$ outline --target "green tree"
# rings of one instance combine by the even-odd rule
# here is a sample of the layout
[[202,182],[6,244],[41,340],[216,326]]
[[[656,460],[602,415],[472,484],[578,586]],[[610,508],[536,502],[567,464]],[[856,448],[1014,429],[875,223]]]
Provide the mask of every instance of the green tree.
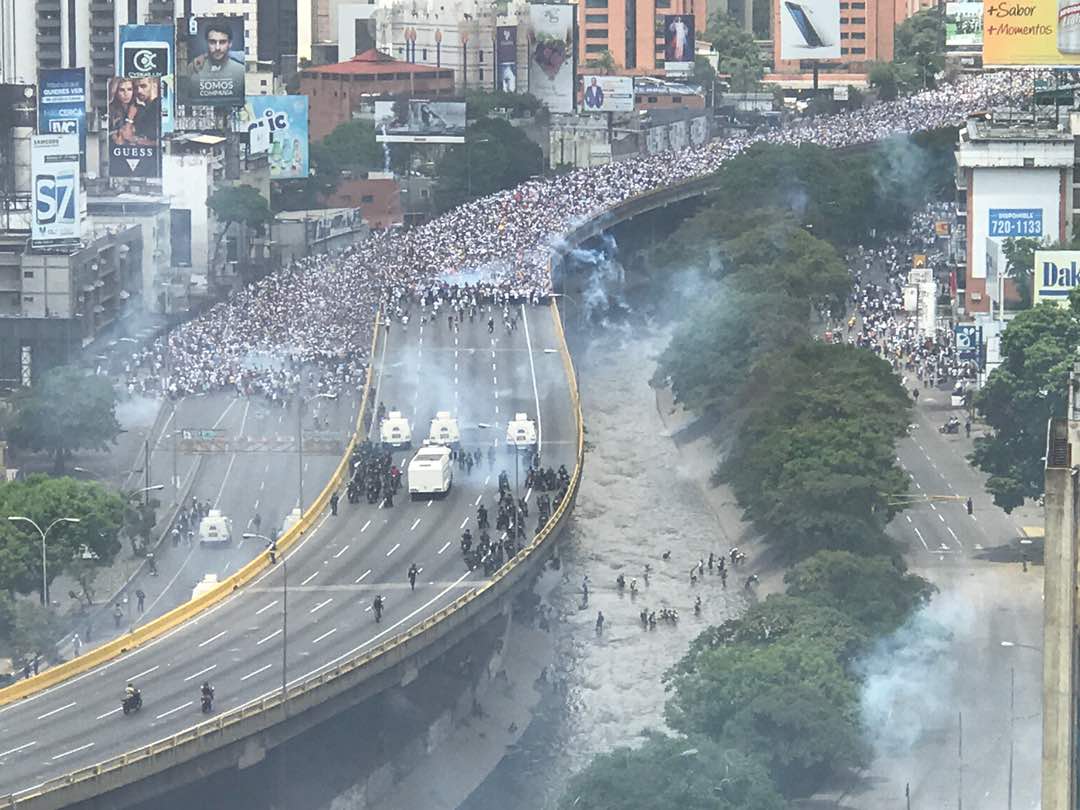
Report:
[[222,235],[235,223],[239,223],[254,230],[257,234],[262,235],[266,227],[272,219],[272,214],[267,200],[255,187],[245,184],[233,186],[224,186],[217,189],[207,200],[207,205],[219,222],[223,224]]
[[15,412],[8,436],[12,443],[23,449],[46,452],[53,458],[55,471],[62,474],[67,459],[76,450],[105,451],[113,444],[122,429],[115,416],[116,394],[106,378],[92,375],[70,366],[60,366],[47,371],[31,389],[21,389],[14,399]]
[[586,66],[594,70],[598,70],[605,75],[612,75],[618,67],[613,56],[609,50],[606,48],[594,57],[586,60]]
[[339,125],[322,140],[310,144],[310,177],[301,179],[277,181],[272,191],[274,211],[301,210],[320,207],[324,198],[334,193],[345,171],[360,173],[383,168],[385,161],[384,145],[377,143],[374,122],[363,120],[352,120]]
[[466,143],[452,146],[438,165],[438,176],[434,192],[436,205],[439,211],[446,211],[472,199],[519,185],[541,169],[543,160],[541,149],[520,130],[502,119],[480,119],[467,128]]
[[509,110],[512,117],[521,117],[527,114],[535,115],[544,107],[543,103],[534,96],[528,93],[511,93],[478,89],[471,89],[466,92],[467,115],[472,120],[488,117],[496,110],[503,109]]
[[876,88],[880,99],[884,101],[894,100],[902,94],[910,92],[916,85],[919,79],[918,71],[912,66],[906,63],[890,62],[873,62],[870,67],[868,74],[868,82],[870,86]]
[[832,607],[845,613],[875,636],[891,633],[903,624],[917,610],[927,604],[937,589],[921,576],[909,573],[901,557],[862,556],[843,551],[820,551],[796,565],[784,577],[788,595],[814,603]]
[[707,57],[701,56],[696,56],[694,62],[694,66],[691,78],[691,83],[702,87],[706,97],[715,103],[712,97],[713,90],[717,74],[710,61]]
[[766,769],[734,746],[722,745],[702,737],[674,738],[650,732],[640,749],[621,748],[596,756],[586,768],[573,777],[559,803],[560,810],[783,810],[785,803],[776,790]]
[[[124,505],[122,499],[95,482],[78,481],[69,477],[53,478],[35,474],[23,481],[11,482],[0,488],[0,516],[20,515],[31,518],[44,530],[59,517],[79,518],[79,524],[60,523],[48,535],[46,544],[47,578],[50,583],[82,556],[84,547],[104,564],[111,562],[121,547],[117,535],[123,521]],[[22,593],[40,590],[42,577],[40,535],[28,524],[0,519],[0,589]]]
[[745,30],[734,16],[719,11],[711,19],[704,36],[710,40],[718,55],[717,72],[729,76],[730,89],[737,92],[746,92],[756,90],[764,74],[764,65],[760,50],[754,41],[753,34]]
[[12,658],[16,661],[32,659],[36,654],[47,654],[51,649],[62,632],[61,620],[56,612],[32,602],[21,601],[16,603],[14,609],[14,624],[9,642],[9,649]]
[[945,63],[945,46],[946,36],[943,13],[941,7],[935,6],[918,12],[896,26],[894,36],[894,62],[907,65],[916,76],[917,88],[935,88],[935,74],[943,70]]
[[1010,238],[1003,241],[1002,250],[1006,261],[1005,276],[1014,280],[1020,299],[1019,309],[1026,309],[1030,307],[1032,302],[1032,276],[1034,269],[1034,254],[1041,246],[1039,240],[1031,238]]
[[975,406],[993,431],[990,435],[976,439],[972,461],[990,476],[985,487],[994,497],[994,502],[1008,512],[1022,504],[1025,497],[1037,497],[1042,493],[1044,484],[1044,463],[1047,422],[1053,416],[1064,415],[1067,401],[1067,382],[1080,342],[1080,325],[1075,308],[1065,309],[1053,303],[1045,303],[1019,313],[1008,325],[1001,338],[1002,364],[989,375],[986,385],[975,396]]

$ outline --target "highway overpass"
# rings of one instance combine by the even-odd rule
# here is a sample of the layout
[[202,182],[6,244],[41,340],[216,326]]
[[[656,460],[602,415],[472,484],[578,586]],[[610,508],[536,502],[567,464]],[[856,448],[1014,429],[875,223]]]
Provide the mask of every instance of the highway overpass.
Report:
[[[488,332],[486,314],[451,331],[444,320],[423,324],[418,317],[380,330],[373,366],[369,407],[379,400],[404,411],[421,433],[437,409],[457,411],[467,448],[500,444],[494,467],[485,461],[468,476],[456,470],[454,488],[444,500],[410,502],[400,498],[392,509],[343,502],[336,518],[325,508],[328,490],[318,495],[310,528],[291,545],[284,561],[244,577],[245,584],[208,609],[145,643],[0,709],[0,795],[0,807],[55,808],[83,801],[83,806],[124,807],[222,768],[256,763],[267,749],[387,687],[409,682],[423,666],[484,622],[506,610],[516,585],[528,581],[546,560],[572,504],[571,497],[549,526],[517,559],[490,579],[466,568],[457,544],[462,529],[474,523],[477,503],[493,508],[499,471],[506,468],[514,482],[514,454],[507,454],[501,440],[507,419],[520,410],[537,419],[544,465],[576,465],[583,447],[575,380],[554,308],[520,308],[517,330]],[[261,469],[253,455],[237,485],[249,500],[263,481],[272,480],[278,511],[295,501],[289,470]],[[119,697],[127,680],[137,681],[146,701],[142,712],[128,717],[120,712]],[[198,687],[206,679],[217,687],[215,713],[209,720],[199,712]],[[388,607],[377,625],[369,606],[375,593],[384,595]],[[414,592],[405,572],[414,561],[422,569]],[[227,418],[248,403],[235,399]],[[231,476],[246,455],[237,453]]]

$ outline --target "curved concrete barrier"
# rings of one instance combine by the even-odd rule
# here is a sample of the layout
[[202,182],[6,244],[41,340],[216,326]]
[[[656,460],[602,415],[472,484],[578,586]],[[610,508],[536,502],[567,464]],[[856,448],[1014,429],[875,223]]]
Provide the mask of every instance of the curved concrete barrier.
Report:
[[[95,667],[162,636],[214,605],[220,602],[264,571],[269,565],[267,554],[260,554],[213,589],[118,638],[97,647],[74,659],[46,670],[38,675],[15,683],[0,690],[0,705],[4,705],[27,697]],[[364,418],[370,390],[381,315],[377,313],[372,337],[371,360],[354,431],[344,455],[327,484],[299,521],[278,539],[279,553],[283,553],[310,529],[318,517],[327,507],[331,494],[342,485],[349,472],[349,461],[358,436],[364,435]]]
[[434,641],[434,633],[456,630],[495,605],[543,561],[571,512],[580,486],[584,459],[584,427],[577,380],[556,303],[552,300],[549,306],[569,384],[572,411],[576,422],[576,461],[567,494],[544,527],[532,541],[495,573],[489,581],[460,597],[403,632],[335,666],[290,686],[284,695],[280,690],[151,744],[45,782],[23,794],[0,797],[0,808],[31,807],[61,807],[122,785],[120,772],[134,765],[146,776],[198,757],[209,749],[253,734],[286,718],[287,706],[294,712],[355,686],[357,671],[369,666],[371,676],[388,670]]

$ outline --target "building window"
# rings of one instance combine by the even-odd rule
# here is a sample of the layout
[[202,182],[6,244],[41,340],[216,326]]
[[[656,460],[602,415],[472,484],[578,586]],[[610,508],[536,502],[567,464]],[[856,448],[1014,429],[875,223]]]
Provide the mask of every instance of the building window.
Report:
[[586,23],[608,24],[608,14],[586,14],[585,19]]
[[593,53],[597,54],[602,53],[607,50],[606,45],[593,43],[591,44],[586,44],[585,50],[587,54],[589,53]]
[[1033,157],[1027,157],[1023,158],[1023,168],[1035,168],[1035,161]]
[[841,31],[840,36],[841,39],[848,39],[850,36],[849,32],[845,31]]
[[856,25],[866,25],[866,17],[851,17],[851,24]]
[[32,296],[23,296],[23,303],[33,303],[34,301],[34,297]]
[[602,29],[592,29],[586,30],[586,39],[608,39],[608,29],[604,28]]
[[484,72],[484,68],[482,66],[478,68],[478,77],[479,81],[483,82],[485,78]]
[[30,279],[34,278],[34,271],[30,270],[23,272],[23,278],[26,279]]
[[675,95],[674,94],[671,98],[671,102],[673,103],[677,103],[681,102],[681,96]]
[[671,8],[671,0],[657,0],[656,5],[657,8],[666,9]]
[[847,24],[851,21],[848,17],[840,17],[840,22],[842,25]]
[[478,62],[483,64],[484,60],[484,51],[479,49],[478,54]]
[[656,96],[648,96],[647,99],[647,103],[654,104],[658,103],[658,97]]
[[637,0],[626,0],[624,12],[625,18],[625,42],[624,49],[625,53],[624,66],[628,69],[637,68],[637,44],[636,33],[637,25],[636,21],[637,5]]
[[865,54],[866,52],[865,48],[857,47],[853,47],[850,52],[854,55],[861,54]]
[[366,194],[361,196],[361,203],[374,203],[374,196],[370,194]]
[[851,9],[856,10],[865,10],[866,6],[865,2],[851,2]]
[[841,55],[848,55],[849,53],[849,49],[847,48],[841,48]]
[[604,9],[608,8],[608,0],[586,0],[586,8],[599,8]]
[[865,40],[866,36],[865,32],[854,32],[850,35],[852,39]]

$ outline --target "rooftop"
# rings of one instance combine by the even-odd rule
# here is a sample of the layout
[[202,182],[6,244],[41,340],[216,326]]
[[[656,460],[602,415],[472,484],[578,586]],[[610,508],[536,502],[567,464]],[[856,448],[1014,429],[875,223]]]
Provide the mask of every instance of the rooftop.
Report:
[[1022,120],[993,121],[981,118],[969,118],[967,124],[967,136],[972,141],[1025,141],[1072,142],[1072,136],[1067,118],[1061,125],[1033,122],[1030,118]]
[[453,71],[447,67],[440,68],[430,65],[415,64],[398,60],[373,48],[353,57],[347,61],[334,64],[322,65],[305,69],[300,73],[308,75],[388,75],[406,73],[429,74],[437,72],[451,77]]

